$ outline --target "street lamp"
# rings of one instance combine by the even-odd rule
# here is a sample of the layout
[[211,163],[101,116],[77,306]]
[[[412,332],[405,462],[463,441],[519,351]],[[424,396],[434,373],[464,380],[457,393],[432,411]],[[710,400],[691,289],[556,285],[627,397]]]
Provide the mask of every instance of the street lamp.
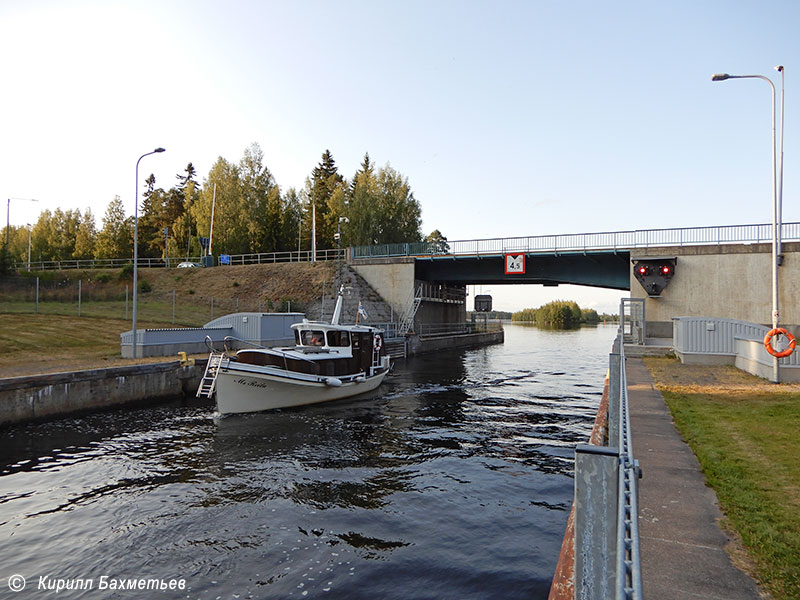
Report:
[[[724,81],[730,79],[741,79],[752,78],[764,80],[770,87],[771,91],[772,130],[772,194],[773,198],[772,275],[772,328],[777,330],[779,323],[779,286],[778,267],[781,261],[780,253],[781,239],[781,219],[782,208],[779,202],[776,162],[776,116],[775,99],[776,91],[773,82],[764,75],[732,75],[723,73],[712,75],[712,81]],[[780,194],[782,203],[782,172],[783,122],[784,118],[783,111],[783,66],[778,66],[774,68],[780,72],[782,77],[781,100],[781,175]],[[777,357],[773,357],[773,383],[780,383],[779,361]]]
[[165,152],[164,148],[158,147],[154,151],[146,153],[139,157],[136,164],[135,188],[135,194],[134,198],[135,202],[134,227],[134,255],[133,278],[133,294],[132,317],[132,332],[133,336],[132,345],[132,357],[136,358],[137,351],[136,347],[137,337],[137,313],[138,283],[138,170],[141,159],[152,154]]

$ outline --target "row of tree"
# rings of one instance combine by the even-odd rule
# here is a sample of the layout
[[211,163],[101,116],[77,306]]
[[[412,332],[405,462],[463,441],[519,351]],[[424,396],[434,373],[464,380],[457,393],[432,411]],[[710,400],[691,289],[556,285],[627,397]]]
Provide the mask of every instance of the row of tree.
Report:
[[511,321],[526,322],[534,322],[540,326],[564,329],[575,327],[583,323],[598,323],[603,318],[593,309],[581,309],[577,303],[573,301],[558,300],[546,304],[535,309],[529,308],[513,313]]
[[[213,213],[213,254],[241,254],[311,249],[312,219],[316,221],[316,248],[321,249],[336,247],[334,233],[341,232],[342,246],[348,246],[422,241],[420,204],[415,198],[407,178],[388,165],[377,169],[367,153],[355,174],[349,180],[340,174],[330,151],[326,150],[301,190],[290,188],[282,190],[265,164],[262,149],[255,143],[246,149],[238,165],[218,157],[201,186],[191,162],[170,189],[159,188],[152,174],[145,180],[138,225],[139,256],[156,258],[161,257],[199,256],[204,253],[200,242],[210,234]],[[31,261],[129,257],[133,250],[133,216],[126,215],[121,199],[117,196],[109,203],[98,231],[92,210],[43,211],[33,228],[10,227],[8,252],[11,259],[25,263],[30,251]],[[446,239],[437,229],[429,238],[439,242]]]

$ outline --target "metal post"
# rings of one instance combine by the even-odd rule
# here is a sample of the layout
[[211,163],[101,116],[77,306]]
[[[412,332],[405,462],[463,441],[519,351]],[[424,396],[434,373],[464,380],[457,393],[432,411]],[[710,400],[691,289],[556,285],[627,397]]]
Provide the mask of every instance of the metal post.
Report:
[[81,315],[81,298],[82,284],[82,280],[78,280],[78,317],[82,316]]
[[36,286],[35,307],[35,313],[38,314],[39,310],[39,277],[37,277],[36,280]]
[[177,291],[173,290],[172,295],[172,324],[174,325],[175,321],[176,305],[176,292]]
[[127,321],[128,315],[128,311],[129,291],[129,287],[130,286],[126,285],[125,290],[125,318]]
[[[776,91],[773,82],[768,78],[762,75],[731,75],[724,73],[712,75],[712,81],[721,81],[729,79],[757,78],[766,82],[770,87],[771,91],[772,141],[772,193],[773,197],[772,208],[773,217],[772,234],[772,328],[777,329],[780,321],[779,304],[778,255],[779,238],[778,223],[779,215],[777,183],[776,136]],[[773,373],[772,380],[775,384],[780,382],[780,374],[779,359],[773,356]]]
[[158,147],[154,151],[141,155],[136,163],[135,178],[134,215],[134,252],[133,281],[132,334],[133,334],[132,355],[133,359],[137,357],[137,350],[136,346],[137,340],[137,321],[138,313],[137,308],[138,292],[137,288],[138,280],[138,170],[141,159],[152,154],[164,152],[164,148]]

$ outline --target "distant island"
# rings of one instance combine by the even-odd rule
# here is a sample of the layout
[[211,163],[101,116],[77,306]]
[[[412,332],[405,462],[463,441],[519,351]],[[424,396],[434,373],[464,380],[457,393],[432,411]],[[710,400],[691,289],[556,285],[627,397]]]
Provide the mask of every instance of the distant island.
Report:
[[593,309],[583,309],[574,301],[557,300],[536,308],[528,308],[515,312],[511,316],[511,320],[515,322],[531,322],[544,327],[560,329],[569,329],[584,324],[595,324],[604,321],[614,321],[618,319],[615,315],[599,314]]

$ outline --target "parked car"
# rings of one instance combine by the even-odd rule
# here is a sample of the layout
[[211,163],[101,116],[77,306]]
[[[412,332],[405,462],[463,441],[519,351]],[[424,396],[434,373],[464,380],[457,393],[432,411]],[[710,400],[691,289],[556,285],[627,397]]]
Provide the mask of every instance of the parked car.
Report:
[[177,268],[189,268],[200,267],[202,266],[198,264],[193,262],[182,262],[177,265]]

